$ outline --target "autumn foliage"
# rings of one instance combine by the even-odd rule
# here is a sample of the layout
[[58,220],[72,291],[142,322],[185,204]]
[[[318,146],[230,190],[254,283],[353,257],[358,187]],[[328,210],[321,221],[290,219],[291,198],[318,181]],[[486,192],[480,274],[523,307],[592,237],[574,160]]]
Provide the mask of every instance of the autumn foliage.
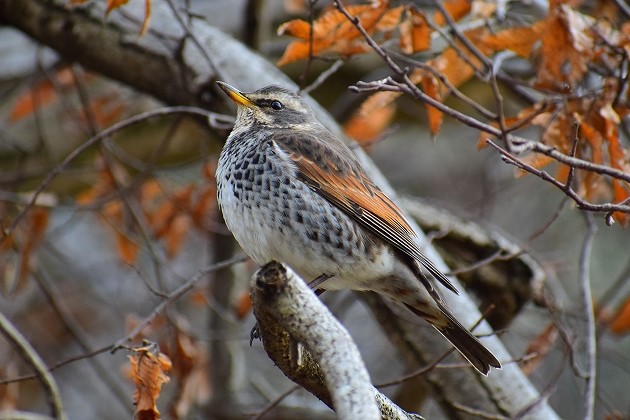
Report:
[[134,402],[136,406],[134,418],[141,420],[153,420],[161,418],[161,417],[156,405],[156,401],[160,394],[161,387],[170,380],[168,374],[172,366],[171,360],[165,355],[159,351],[159,347],[149,345],[133,349],[135,354],[129,356],[131,366],[131,370],[130,374],[136,386],[134,394]]
[[[502,78],[503,84],[525,99],[522,109],[510,116],[500,107],[490,111],[497,116],[483,122],[500,129],[502,137],[534,128],[540,133],[540,142],[587,162],[629,173],[628,150],[621,142],[619,131],[620,120],[629,112],[627,84],[617,70],[628,61],[627,52],[630,47],[630,24],[624,23],[617,29],[602,9],[600,19],[579,12],[568,2],[559,1],[551,2],[549,15],[537,21],[508,28],[481,24],[496,13],[496,4],[462,0],[446,1],[442,9],[429,14],[412,5],[392,6],[388,0],[380,0],[346,7],[347,12],[355,21],[350,20],[337,8],[326,9],[312,24],[300,19],[293,20],[280,26],[278,33],[298,38],[288,45],[278,64],[283,65],[299,60],[333,57],[347,59],[355,55],[375,52],[358,28],[359,24],[374,42],[385,47],[395,59],[397,53],[409,56],[431,48],[433,37],[442,34],[451,23],[467,21],[472,28],[458,31],[436,57],[425,60],[405,61],[409,68],[406,77],[429,98],[442,104],[465,83],[480,78],[495,84],[494,96],[499,90],[497,80],[502,73],[492,71],[492,60],[499,54],[530,63],[531,75],[524,79]],[[400,89],[387,89],[369,96],[345,125],[349,135],[362,142],[369,142],[382,133],[394,117],[394,101],[405,93]],[[630,187],[627,180],[606,176],[597,170],[577,172],[575,182],[578,196],[589,202],[623,203],[630,198]],[[522,162],[540,170],[555,162],[555,178],[561,182],[567,182],[570,166],[557,163],[554,158],[536,153],[522,157]],[[426,106],[429,129],[433,135],[439,133],[445,113],[427,101]],[[593,86],[587,75],[596,65],[601,71],[599,84]],[[613,212],[614,219],[626,226],[630,221],[628,212]],[[479,145],[483,147],[498,136],[481,131]]]

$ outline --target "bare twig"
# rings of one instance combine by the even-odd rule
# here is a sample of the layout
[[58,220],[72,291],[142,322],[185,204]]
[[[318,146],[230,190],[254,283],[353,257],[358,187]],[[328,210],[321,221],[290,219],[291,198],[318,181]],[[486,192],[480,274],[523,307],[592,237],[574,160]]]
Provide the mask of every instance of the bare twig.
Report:
[[[165,299],[129,333],[114,344],[105,346],[87,353],[82,354],[68,358],[48,368],[47,371],[53,371],[71,363],[93,357],[100,354],[108,352],[114,352],[119,349],[127,347],[125,343],[130,340],[139,333],[142,329],[156,318],[164,310],[183,295],[189,291],[202,279],[208,274],[231,265],[247,260],[246,255],[238,255],[232,258],[210,265],[200,270],[185,283],[167,295]],[[0,380],[0,385],[15,382],[36,378],[38,375],[24,375],[19,377]],[[225,336],[220,339],[225,341]]]
[[67,418],[63,405],[59,390],[55,380],[48,370],[44,362],[29,342],[9,320],[0,311],[0,331],[8,341],[10,341],[23,358],[36,372],[37,377],[40,381],[48,394],[53,415],[58,419],[63,420]]
[[308,0],[308,17],[309,29],[308,52],[308,57],[306,65],[303,71],[299,77],[299,82],[300,87],[304,87],[312,64],[315,58],[313,45],[314,39],[314,7],[318,0]]
[[[578,169],[582,169],[608,176],[630,183],[630,173],[603,165],[596,164],[588,161],[570,156],[558,151],[555,147],[547,145],[537,141],[532,141],[528,140],[520,141],[514,145],[519,147],[520,150],[538,152],[548,156],[561,163],[563,163]],[[630,210],[629,206],[626,212]]]
[[251,420],[259,420],[279,404],[287,397],[291,394],[300,389],[300,385],[294,385],[284,392],[277,397],[268,404],[255,415],[249,418]]
[[446,9],[442,1],[443,0],[433,0],[440,11],[440,12],[444,17],[450,28],[458,39],[463,43],[466,47],[484,66],[486,70],[492,70],[492,64],[490,60],[468,39],[458,27],[458,26],[450,14]]
[[168,297],[155,307],[151,313],[135,326],[135,328],[124,337],[116,342],[110,349],[114,353],[117,349],[125,347],[125,343],[141,332],[144,327],[148,324],[171,304],[193,288],[197,282],[210,273],[229,266],[239,262],[245,261],[247,257],[243,255],[239,255],[224,261],[218,262],[209,266],[199,270],[192,278],[169,294]]
[[504,420],[508,419],[508,417],[491,413],[486,412],[482,410],[478,410],[471,407],[465,406],[456,402],[452,402],[453,407],[460,411],[464,413],[469,414],[476,418],[494,420]]
[[12,221],[9,226],[3,229],[0,243],[4,242],[30,210],[36,203],[39,196],[53,180],[56,177],[74,160],[90,147],[113,134],[123,129],[153,117],[177,114],[182,114],[195,115],[207,118],[212,122],[212,119],[223,121],[231,120],[231,118],[195,107],[183,106],[176,106],[174,107],[167,107],[156,110],[145,112],[116,123],[92,137],[75,149],[59,164],[54,168],[48,172],[47,176],[33,193],[29,202]]
[[498,119],[498,115],[483,106],[466,95],[454,85],[450,81],[445,75],[434,67],[428,64],[408,57],[397,52],[388,50],[387,53],[402,62],[429,72],[448,88],[448,92],[455,97],[474,109],[480,114],[486,118],[492,120]]
[[590,277],[590,264],[593,241],[597,230],[597,227],[593,219],[592,214],[584,212],[584,215],[587,227],[586,235],[583,243],[580,257],[579,272],[579,287],[584,314],[585,331],[580,336],[584,335],[586,351],[586,387],[584,392],[583,409],[583,419],[594,419],[594,413],[596,378],[597,351],[596,346],[596,324],[593,306],[593,302]]
[[318,88],[322,84],[332,75],[338,71],[345,62],[346,61],[342,59],[338,59],[327,69],[319,74],[317,78],[309,85],[300,90],[300,93],[304,93],[307,94]]
[[[42,272],[35,272],[34,277],[48,301],[48,302],[59,318],[62,324],[73,337],[81,349],[88,354],[94,354],[94,349],[89,340],[82,327],[65,303],[63,296],[57,288],[54,282],[50,281],[46,273]],[[97,374],[99,379],[104,382],[122,408],[126,410],[130,410],[128,402],[129,398],[127,391],[122,389],[120,385],[116,382],[113,372],[102,364],[98,358],[89,358],[90,365]],[[132,415],[132,410],[128,412]]]
[[[618,211],[630,213],[630,205],[624,204],[615,204],[609,203],[597,204],[591,203],[581,198],[577,192],[571,188],[567,188],[566,184],[559,181],[545,171],[536,168],[524,162],[495,143],[488,140],[487,143],[501,153],[506,163],[510,163],[523,170],[533,174],[545,181],[550,183],[561,190],[577,204],[582,209],[595,212],[611,212]],[[563,161],[569,165],[573,165],[578,168],[582,167],[587,167],[592,169],[596,168],[596,172],[612,172],[625,178],[630,176],[614,169],[600,165],[595,164],[565,155],[548,146],[541,144],[531,146],[539,150],[545,150],[553,157],[562,162]],[[533,144],[538,142],[529,142]]]
[[630,18],[630,6],[623,0],[614,0],[615,3],[619,8],[624,15],[628,18]]

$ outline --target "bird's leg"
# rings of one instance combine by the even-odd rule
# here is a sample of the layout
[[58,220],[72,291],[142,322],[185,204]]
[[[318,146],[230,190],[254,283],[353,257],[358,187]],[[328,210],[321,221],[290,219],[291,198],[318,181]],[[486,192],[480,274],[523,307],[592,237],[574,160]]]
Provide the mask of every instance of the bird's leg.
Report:
[[319,286],[327,280],[333,277],[334,275],[323,273],[322,274],[315,278],[315,279],[308,283],[308,285],[311,289],[315,291],[316,295],[321,295],[324,291],[323,289],[319,289]]
[[260,339],[260,333],[258,323],[256,322],[252,328],[250,332],[250,343],[249,341],[250,347],[251,347],[254,340],[256,339]]
[[[323,283],[334,276],[334,275],[323,273],[310,282],[309,281],[308,286],[314,291],[317,296],[321,295],[325,290],[317,288]],[[255,323],[250,332],[250,347],[255,339],[260,339],[260,334],[259,330],[258,323]]]

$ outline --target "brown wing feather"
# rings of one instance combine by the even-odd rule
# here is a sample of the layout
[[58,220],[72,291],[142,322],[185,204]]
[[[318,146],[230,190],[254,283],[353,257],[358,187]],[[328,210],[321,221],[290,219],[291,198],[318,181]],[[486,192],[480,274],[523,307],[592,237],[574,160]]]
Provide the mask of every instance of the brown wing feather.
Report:
[[300,133],[299,137],[289,132],[277,132],[272,139],[281,149],[291,157],[304,181],[316,192],[356,220],[373,233],[389,243],[410,257],[418,261],[439,281],[453,292],[458,293],[457,289],[433,263],[424,256],[414,241],[415,234],[397,206],[369,179],[350,150],[339,140],[328,133],[329,139],[316,138],[310,134]]

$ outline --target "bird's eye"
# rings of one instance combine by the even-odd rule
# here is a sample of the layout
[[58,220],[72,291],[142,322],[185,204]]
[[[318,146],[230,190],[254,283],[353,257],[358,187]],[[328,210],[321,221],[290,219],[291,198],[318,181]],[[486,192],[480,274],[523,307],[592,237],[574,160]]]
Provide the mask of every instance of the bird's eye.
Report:
[[283,108],[283,104],[279,101],[275,100],[271,102],[270,107],[275,110],[280,110]]

